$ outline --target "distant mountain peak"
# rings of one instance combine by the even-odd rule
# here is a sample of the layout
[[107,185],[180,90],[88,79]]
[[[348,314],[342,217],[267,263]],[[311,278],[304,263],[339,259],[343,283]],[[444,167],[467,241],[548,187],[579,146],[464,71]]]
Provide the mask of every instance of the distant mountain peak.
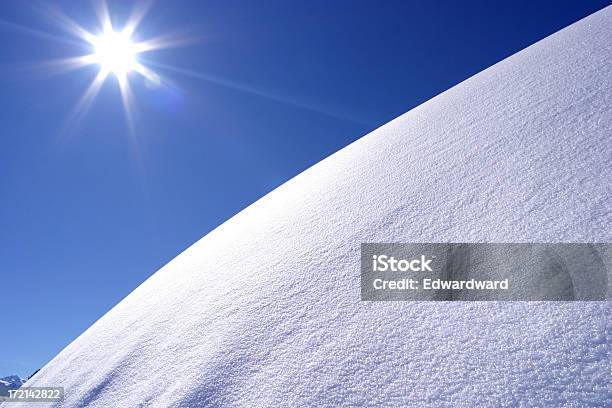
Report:
[[8,391],[20,388],[24,383],[25,385],[26,380],[16,375],[10,375],[0,379],[0,396],[6,396]]
[[10,384],[19,384],[19,386],[20,386],[27,381],[26,380],[16,375],[11,375],[0,378],[0,382]]

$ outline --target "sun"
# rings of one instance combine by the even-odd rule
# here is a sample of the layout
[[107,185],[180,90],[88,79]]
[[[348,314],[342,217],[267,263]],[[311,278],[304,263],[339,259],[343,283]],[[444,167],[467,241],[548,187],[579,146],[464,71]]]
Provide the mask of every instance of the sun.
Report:
[[99,0],[96,4],[96,12],[100,25],[98,29],[90,30],[83,27],[57,9],[50,10],[49,17],[61,27],[83,42],[89,52],[88,54],[54,61],[52,65],[69,70],[92,66],[97,67],[97,73],[77,103],[67,122],[70,128],[82,118],[98,94],[102,86],[108,77],[115,77],[120,91],[121,99],[130,133],[133,133],[133,101],[131,81],[136,81],[139,77],[144,78],[146,84],[153,84],[157,87],[170,85],[148,66],[154,63],[146,58],[145,54],[151,51],[177,46],[191,42],[191,40],[173,35],[163,35],[147,39],[135,40],[137,29],[151,6],[152,1],[143,1],[136,3],[131,14],[122,25],[114,25],[118,18],[112,18],[106,0]]
[[113,74],[118,78],[124,77],[131,72],[137,69],[139,64],[137,58],[138,52],[130,37],[129,33],[124,31],[120,32],[115,31],[111,28],[109,28],[98,36],[94,37],[91,41],[93,48],[92,60],[100,66],[101,70]]

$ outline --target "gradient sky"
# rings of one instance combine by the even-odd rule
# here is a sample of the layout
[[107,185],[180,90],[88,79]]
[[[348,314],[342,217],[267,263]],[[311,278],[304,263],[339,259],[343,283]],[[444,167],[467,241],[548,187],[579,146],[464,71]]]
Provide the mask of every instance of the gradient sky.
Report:
[[[609,4],[605,1],[354,1],[160,1],[153,5],[136,35],[145,38],[171,32],[196,40],[182,47],[153,52],[145,56],[173,86],[150,87],[138,76],[132,76],[136,115],[133,138],[127,129],[116,81],[109,77],[91,108],[78,124],[69,120],[70,113],[97,71],[91,68],[59,74],[40,65],[48,60],[82,55],[83,47],[69,41],[73,38],[49,19],[42,4],[16,0],[0,2],[0,255],[2,326],[0,330],[0,377],[11,374],[29,376],[164,264],[231,216],[303,170],[370,131],[485,68]],[[61,10],[88,30],[98,29],[93,7],[85,1],[59,1]],[[112,18],[120,26],[132,9],[128,1],[109,2]]]

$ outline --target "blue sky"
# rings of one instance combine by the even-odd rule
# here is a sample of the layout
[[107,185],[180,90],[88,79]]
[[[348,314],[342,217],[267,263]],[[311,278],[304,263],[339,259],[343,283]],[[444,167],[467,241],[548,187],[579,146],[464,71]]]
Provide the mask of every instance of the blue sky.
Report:
[[[81,55],[86,48],[49,19],[42,4],[14,0],[0,2],[0,129],[0,269],[3,318],[0,333],[0,376],[14,374],[26,376],[38,369],[148,277],[190,245],[254,201],[313,164],[379,126],[498,61],[609,4],[605,1],[515,1],[502,3],[486,1],[264,1],[175,1],[154,3],[135,36],[145,38],[171,32],[196,40],[180,47],[146,53],[150,65],[170,83],[154,88],[137,75],[129,76],[135,100],[134,133],[128,131],[116,80],[108,78],[87,113],[77,124],[69,120],[70,113],[98,70],[93,67],[59,74],[40,65],[46,61]],[[59,1],[60,10],[87,29],[98,30],[93,7],[87,2]],[[131,11],[131,2],[109,2],[112,19],[119,27]]]

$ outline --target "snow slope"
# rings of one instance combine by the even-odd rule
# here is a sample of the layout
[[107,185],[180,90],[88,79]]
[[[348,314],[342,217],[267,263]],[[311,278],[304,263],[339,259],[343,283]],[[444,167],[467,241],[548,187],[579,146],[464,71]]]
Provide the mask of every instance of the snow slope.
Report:
[[160,270],[67,347],[31,380],[32,385],[66,386],[66,407],[179,407],[338,406],[610,406],[612,399],[609,349],[612,308],[610,302],[538,303],[474,302],[470,303],[360,302],[359,254],[360,242],[442,242],[612,242],[611,180],[612,168],[612,7],[608,7],[482,72],[375,131],[299,175],[220,226]]

